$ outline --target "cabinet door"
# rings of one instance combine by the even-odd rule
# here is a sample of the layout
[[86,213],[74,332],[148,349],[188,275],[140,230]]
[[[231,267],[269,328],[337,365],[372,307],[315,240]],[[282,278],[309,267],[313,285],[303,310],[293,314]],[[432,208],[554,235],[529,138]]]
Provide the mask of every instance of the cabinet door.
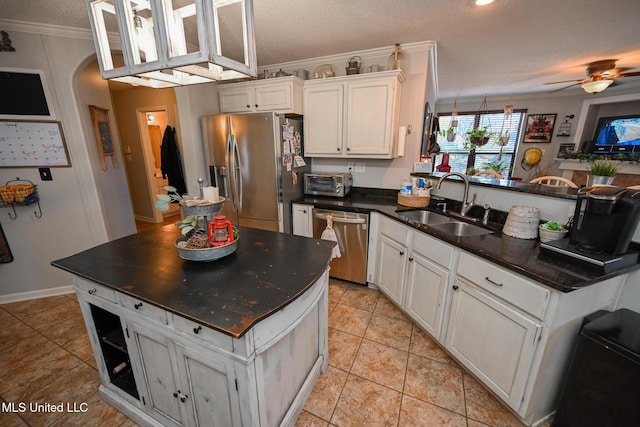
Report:
[[255,87],[254,96],[254,105],[255,111],[288,111],[292,109],[292,83],[286,84],[279,84]]
[[343,102],[344,90],[342,84],[323,84],[304,88],[304,150],[305,156],[330,157],[339,157],[343,155],[342,147],[343,141]]
[[175,374],[177,370],[174,364],[172,341],[165,337],[148,329],[131,322],[127,322],[127,334],[133,342],[128,348],[134,347],[137,351],[130,351],[132,359],[137,357],[144,384],[139,388],[144,389],[146,393],[141,390],[141,394],[146,394],[145,405],[153,417],[162,421],[167,425],[180,426],[185,425],[187,411],[180,399],[186,391],[181,388]]
[[221,87],[218,89],[219,93],[219,100],[221,113],[245,113],[253,110],[253,89],[246,87],[234,87],[233,85],[229,85],[229,87]]
[[378,270],[378,285],[390,299],[391,299],[400,307],[402,303],[402,293],[407,253],[407,247],[401,245],[384,235],[381,235],[379,245]]
[[440,331],[444,301],[444,297],[449,279],[449,271],[441,267],[416,253],[412,252],[409,257],[405,296],[405,308],[412,318],[436,339],[440,340]]
[[292,212],[293,234],[308,237],[313,237],[312,220],[312,206],[308,205],[296,204],[292,204]]
[[457,280],[452,293],[452,301],[449,314],[446,341],[446,348],[464,365],[480,378],[484,384],[490,388],[516,411],[519,409],[535,348],[541,328],[540,324],[510,306],[464,282]]
[[235,373],[232,366],[212,357],[206,357],[196,351],[176,343],[176,348],[180,377],[188,380],[181,397],[187,407],[193,425],[204,427],[224,427],[240,425],[240,413],[238,395],[235,383]]
[[347,88],[346,141],[346,154],[355,156],[364,155],[378,155],[382,158],[391,158],[395,135],[394,124],[394,81],[388,79],[348,83]]

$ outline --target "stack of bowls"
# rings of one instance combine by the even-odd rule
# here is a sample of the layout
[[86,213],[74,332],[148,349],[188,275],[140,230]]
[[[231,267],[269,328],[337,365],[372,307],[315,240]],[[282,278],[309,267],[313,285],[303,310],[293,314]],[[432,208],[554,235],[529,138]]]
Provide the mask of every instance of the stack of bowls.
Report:
[[538,236],[538,230],[540,219],[540,212],[538,208],[525,206],[512,206],[510,210],[503,228],[503,233],[509,236],[522,239],[536,239]]

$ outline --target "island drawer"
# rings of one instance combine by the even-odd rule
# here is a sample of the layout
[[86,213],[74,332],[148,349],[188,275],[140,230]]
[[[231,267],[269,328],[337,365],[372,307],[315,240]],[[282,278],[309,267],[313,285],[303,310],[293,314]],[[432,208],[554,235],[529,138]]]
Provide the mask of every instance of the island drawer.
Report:
[[512,273],[469,254],[463,252],[460,256],[457,272],[459,276],[464,278],[526,312],[540,319],[544,317],[550,295],[550,290],[523,277]]
[[147,302],[140,301],[139,299],[120,293],[118,293],[119,302],[122,306],[148,318],[150,318],[162,323],[167,324],[167,318],[166,311]]
[[116,294],[115,290],[99,285],[93,282],[82,279],[83,278],[75,277],[75,288],[78,293],[86,294],[106,300],[115,304],[116,300]]
[[233,351],[233,338],[230,336],[222,333],[176,314],[172,313],[168,313],[169,325],[174,327],[177,330],[187,335],[190,339],[194,339],[202,341],[206,344],[215,346],[215,347],[230,351]]

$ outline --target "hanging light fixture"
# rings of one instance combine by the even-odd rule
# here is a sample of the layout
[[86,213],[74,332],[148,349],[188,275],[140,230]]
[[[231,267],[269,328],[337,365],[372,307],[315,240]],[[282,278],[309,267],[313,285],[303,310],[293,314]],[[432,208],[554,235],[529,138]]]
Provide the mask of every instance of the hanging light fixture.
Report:
[[186,0],[179,2],[172,0],[86,0],[101,73],[103,78],[139,85],[159,88],[257,76],[253,10],[253,0]]
[[614,81],[610,79],[603,79],[601,80],[594,80],[586,82],[581,84],[581,87],[588,93],[598,93],[603,91],[609,87]]

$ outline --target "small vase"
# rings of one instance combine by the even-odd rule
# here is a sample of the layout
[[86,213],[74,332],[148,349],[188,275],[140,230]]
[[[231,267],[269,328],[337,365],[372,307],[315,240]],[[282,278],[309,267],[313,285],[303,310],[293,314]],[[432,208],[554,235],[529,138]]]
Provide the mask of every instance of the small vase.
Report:
[[476,148],[474,147],[470,149],[467,161],[466,172],[467,175],[472,175],[475,168],[476,152]]
[[609,176],[587,175],[587,176],[587,181],[586,186],[588,187],[595,186],[612,185],[613,181],[615,177]]

